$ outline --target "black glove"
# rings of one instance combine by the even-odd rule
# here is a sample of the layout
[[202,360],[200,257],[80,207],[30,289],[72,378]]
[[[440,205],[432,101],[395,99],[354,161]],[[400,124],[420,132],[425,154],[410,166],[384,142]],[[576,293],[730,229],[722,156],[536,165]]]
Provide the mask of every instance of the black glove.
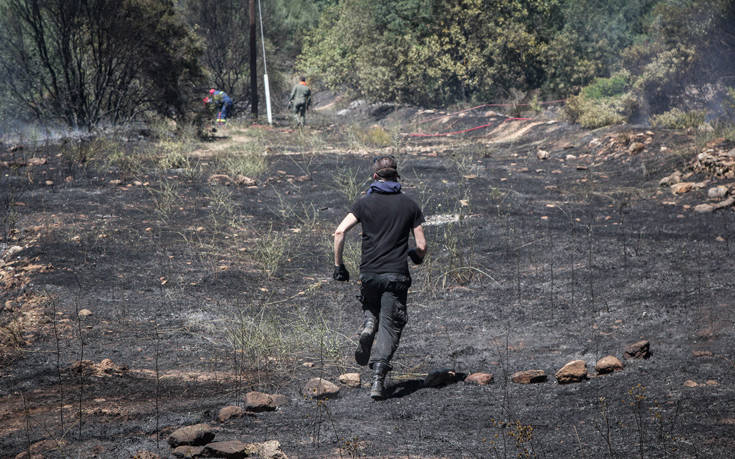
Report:
[[342,264],[338,266],[335,266],[333,274],[333,279],[339,281],[349,281],[350,276],[348,271],[344,265],[345,264]]
[[408,251],[408,256],[414,264],[419,265],[423,263],[424,259],[423,257],[419,256],[416,250],[416,249],[413,248]]

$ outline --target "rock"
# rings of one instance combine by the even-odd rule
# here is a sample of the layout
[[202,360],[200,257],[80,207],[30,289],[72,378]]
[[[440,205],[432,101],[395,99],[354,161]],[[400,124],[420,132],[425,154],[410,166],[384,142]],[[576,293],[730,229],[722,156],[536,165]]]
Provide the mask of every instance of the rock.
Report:
[[142,450],[137,452],[133,455],[133,459],[160,459],[159,455],[150,451],[144,450]]
[[549,152],[544,150],[538,150],[536,154],[537,158],[540,160],[545,160],[549,158]]
[[253,447],[258,457],[265,459],[288,459],[288,456],[280,450],[280,443],[276,440],[272,440],[261,443],[255,443],[250,446]]
[[628,150],[630,154],[634,155],[639,153],[645,149],[645,144],[641,142],[633,142],[630,146]]
[[493,374],[480,372],[476,372],[471,374],[465,378],[465,382],[478,385],[487,385],[493,382]]
[[556,372],[555,376],[559,384],[565,384],[577,382],[587,379],[587,371],[586,362],[582,360],[575,360],[566,364]]
[[429,373],[425,378],[423,384],[424,387],[441,387],[450,384],[455,383],[457,379],[457,375],[455,371],[450,369],[441,369],[439,370],[435,370]]
[[321,399],[333,398],[339,395],[340,388],[331,382],[320,378],[311,378],[306,384],[303,389],[303,394],[308,397]]
[[693,356],[698,357],[712,357],[714,354],[710,351],[693,351]]
[[671,189],[672,193],[677,194],[681,194],[689,192],[694,186],[694,182],[680,182],[672,185],[671,184]]
[[663,178],[659,181],[659,186],[670,186],[678,183],[681,182],[682,177],[682,173],[679,171],[675,171],[675,172],[668,176]]
[[109,184],[114,185],[119,185],[123,182],[119,179],[113,179],[109,181]]
[[43,183],[47,186],[53,186],[54,184],[55,183],[51,180],[47,180]]
[[88,309],[81,309],[80,311],[79,309],[78,315],[81,317],[88,317],[92,315],[93,313]]
[[193,446],[186,445],[182,446],[177,446],[172,452],[172,456],[180,458],[191,458],[200,457],[204,448],[203,446]]
[[689,380],[688,380],[683,383],[683,385],[686,387],[691,387],[689,388],[697,387],[698,385],[695,381]]
[[[53,451],[67,445],[66,441],[62,439],[56,440],[48,439],[33,443],[30,447],[30,459],[44,459],[44,453]],[[26,450],[16,455],[14,459],[23,459],[28,458],[28,451]]]
[[523,384],[540,383],[546,382],[547,376],[543,370],[525,370],[523,371],[519,371],[513,374],[511,378],[512,382],[519,384]]
[[720,384],[715,380],[707,380],[705,384],[708,386],[717,386]]
[[251,391],[245,395],[245,409],[248,411],[255,412],[274,411],[276,407],[271,396],[265,393],[255,391]]
[[646,340],[642,340],[635,343],[629,345],[625,348],[624,355],[624,359],[647,359],[650,355],[650,342]]
[[566,154],[565,160],[567,160],[568,161],[577,159],[577,157],[575,155],[569,154],[567,156]]
[[173,448],[183,445],[201,446],[211,442],[215,438],[215,434],[213,430],[208,424],[201,423],[198,424],[182,427],[176,430],[169,436],[168,441],[169,445]]
[[361,385],[361,377],[359,373],[347,373],[339,376],[339,381],[343,384],[349,387],[355,388],[359,388]]
[[43,158],[33,157],[26,162],[30,166],[38,166],[47,164],[47,158]]
[[614,371],[619,371],[623,369],[623,364],[616,356],[609,355],[600,359],[599,359],[595,366],[595,370],[596,370],[598,374],[605,374],[610,373]]
[[219,422],[225,422],[232,418],[241,417],[244,415],[244,411],[241,407],[230,405],[231,406],[226,406],[220,409],[217,418]]
[[238,459],[247,457],[255,452],[253,446],[242,442],[238,440],[227,441],[215,442],[205,445],[201,453],[202,456],[209,457],[230,458],[234,458]]
[[718,203],[713,206],[715,210],[716,210],[732,206],[735,202],[735,196],[731,196],[726,199]]
[[724,198],[728,194],[729,190],[728,186],[722,185],[717,186],[713,187],[708,190],[708,198],[714,200],[718,200]]
[[237,185],[250,186],[254,186],[258,183],[257,182],[256,180],[246,176],[242,175],[237,175],[234,180],[234,181]]
[[23,247],[19,246],[15,245],[17,246],[12,246],[7,249],[2,255],[2,259],[7,260],[8,260],[13,257],[19,253],[23,250]]
[[711,204],[704,203],[702,204],[696,205],[693,210],[697,213],[710,213],[714,211],[715,207]]

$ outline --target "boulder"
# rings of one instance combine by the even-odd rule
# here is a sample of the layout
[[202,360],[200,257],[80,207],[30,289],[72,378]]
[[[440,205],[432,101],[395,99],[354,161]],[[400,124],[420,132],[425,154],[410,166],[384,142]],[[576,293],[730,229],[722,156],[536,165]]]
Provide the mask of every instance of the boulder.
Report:
[[549,156],[550,156],[548,151],[542,150],[541,149],[537,151],[536,155],[539,160],[545,160],[549,158]]
[[729,190],[728,186],[722,185],[717,186],[713,187],[708,190],[708,198],[714,200],[718,200],[724,198],[728,194]]
[[361,385],[361,377],[359,373],[347,373],[339,376],[339,381],[343,384],[349,387],[355,388],[359,388]]
[[451,369],[441,369],[432,371],[425,377],[423,384],[424,387],[433,387],[433,388],[445,386],[449,384],[455,383],[457,380],[457,375],[455,371]]
[[253,446],[242,442],[238,440],[233,440],[229,441],[223,441],[210,443],[204,446],[201,455],[207,457],[232,458],[236,459],[248,457],[250,455],[255,452]]
[[223,407],[219,410],[217,418],[219,422],[225,422],[232,418],[238,417],[242,417],[244,414],[244,409],[238,406],[231,405]]
[[714,211],[716,207],[711,204],[704,203],[702,204],[696,205],[693,210],[697,213],[710,213]]
[[623,369],[623,364],[616,356],[609,355],[598,360],[595,366],[595,370],[596,370],[598,374],[604,374],[611,373],[615,371],[619,371]]
[[23,250],[23,247],[19,246],[10,246],[2,255],[2,259],[7,260],[8,260],[13,257],[19,253]]
[[677,194],[683,194],[689,192],[693,188],[695,184],[692,182],[681,182],[671,185],[671,189],[672,193]]
[[172,452],[172,456],[179,458],[191,458],[200,457],[204,448],[203,446],[195,446],[183,445],[175,448]]
[[493,374],[489,373],[480,372],[476,372],[471,374],[465,378],[465,382],[478,385],[487,385],[493,382]]
[[280,443],[276,440],[271,440],[261,443],[255,443],[251,445],[255,450],[257,456],[263,459],[288,459],[288,456],[280,450]]
[[303,389],[303,393],[304,395],[312,398],[321,399],[333,398],[339,395],[340,388],[332,382],[319,378],[311,378],[306,384]]
[[245,408],[247,411],[256,412],[273,411],[276,409],[276,405],[270,395],[265,393],[255,391],[251,391],[245,395]]
[[511,377],[512,382],[519,384],[524,384],[541,383],[546,382],[547,376],[543,370],[522,370],[514,373]]
[[198,424],[182,427],[176,430],[169,436],[168,441],[169,445],[173,448],[183,445],[201,446],[211,442],[215,438],[215,434],[213,430],[208,424],[201,423]]
[[587,379],[587,371],[586,362],[582,360],[576,360],[567,363],[560,369],[556,372],[555,376],[559,384],[565,384],[584,381],[583,380]]
[[626,346],[624,353],[624,359],[647,359],[650,355],[650,342],[646,340],[642,340],[635,343]]

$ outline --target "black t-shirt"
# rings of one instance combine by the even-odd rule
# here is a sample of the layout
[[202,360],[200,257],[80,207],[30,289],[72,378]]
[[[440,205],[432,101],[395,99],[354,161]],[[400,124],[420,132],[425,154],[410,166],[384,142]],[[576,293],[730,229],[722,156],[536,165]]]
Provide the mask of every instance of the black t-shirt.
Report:
[[360,272],[381,274],[382,273],[394,273],[409,274],[407,261],[408,241],[411,230],[424,222],[424,217],[419,207],[413,200],[402,193],[385,193],[373,192],[357,200],[353,205],[351,211],[362,225],[362,256],[360,268]]

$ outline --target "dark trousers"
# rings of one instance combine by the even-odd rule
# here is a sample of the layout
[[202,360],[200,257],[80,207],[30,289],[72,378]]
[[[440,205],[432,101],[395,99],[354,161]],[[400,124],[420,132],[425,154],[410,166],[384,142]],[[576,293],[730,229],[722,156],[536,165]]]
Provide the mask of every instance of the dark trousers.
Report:
[[361,300],[365,319],[371,319],[378,324],[378,329],[373,343],[369,365],[371,369],[375,363],[383,363],[391,370],[390,362],[398,346],[402,331],[408,320],[406,303],[407,299],[407,292],[411,284],[411,277],[405,274],[389,273],[380,274],[368,273],[360,273],[361,285]]

